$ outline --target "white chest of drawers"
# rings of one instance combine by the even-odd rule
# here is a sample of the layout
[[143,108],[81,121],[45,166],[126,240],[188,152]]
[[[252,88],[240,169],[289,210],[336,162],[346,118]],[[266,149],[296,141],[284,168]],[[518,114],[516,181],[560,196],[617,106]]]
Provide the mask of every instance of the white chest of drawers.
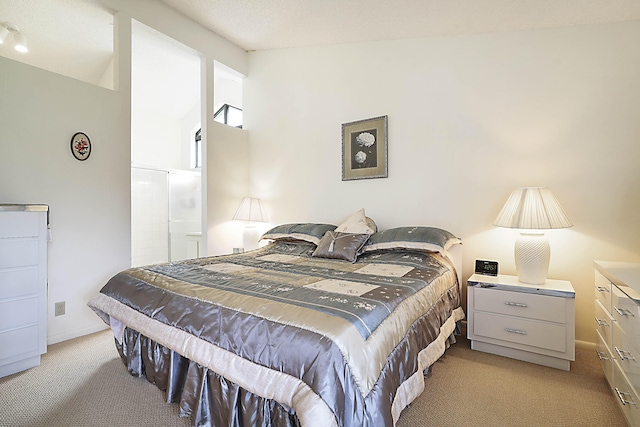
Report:
[[596,336],[596,346],[597,354],[608,381],[628,421],[631,426],[640,426],[640,264],[615,262],[595,261],[595,318],[597,331]]
[[47,205],[0,205],[0,378],[38,365],[42,354],[46,352],[47,342]]
[[575,292],[569,281],[547,280],[544,285],[531,285],[519,283],[517,277],[502,275],[496,277],[473,274],[468,280],[467,334],[473,349],[566,370],[570,370],[570,361],[575,359]]

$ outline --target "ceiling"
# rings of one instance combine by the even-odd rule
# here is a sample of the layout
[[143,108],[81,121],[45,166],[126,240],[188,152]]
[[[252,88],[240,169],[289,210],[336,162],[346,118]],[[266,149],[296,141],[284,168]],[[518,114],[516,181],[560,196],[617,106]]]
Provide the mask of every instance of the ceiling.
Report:
[[[248,51],[333,44],[535,29],[632,20],[640,20],[640,0],[266,0],[152,0],[163,3]],[[112,59],[113,53],[113,12],[99,0],[0,0],[0,23],[9,22],[16,24],[28,39],[30,52],[23,54],[14,51],[10,42],[0,46],[0,55],[84,81],[99,84]],[[141,25],[134,25],[134,65],[139,64],[150,78],[141,79],[140,85],[148,84],[144,90],[158,107],[162,100],[172,100],[170,108],[185,110],[192,98],[178,105],[178,96],[158,89],[168,86],[162,82],[184,69],[177,64],[189,64],[186,68],[192,70],[199,67],[197,53]],[[195,86],[191,77],[191,87],[184,87],[179,91],[192,93]]]
[[248,51],[345,43],[417,38],[451,35],[498,32],[611,22],[640,19],[640,1],[636,0],[320,0],[160,0],[164,3]]
[[[323,0],[155,0],[163,3],[248,51],[345,43],[508,31],[634,20],[640,20],[640,1],[636,0]],[[13,22],[28,37],[30,52],[26,54],[17,53],[6,43],[0,46],[0,55],[86,81],[98,82],[111,59],[113,50],[112,36],[113,24],[112,11],[98,0],[0,0],[0,22]]]

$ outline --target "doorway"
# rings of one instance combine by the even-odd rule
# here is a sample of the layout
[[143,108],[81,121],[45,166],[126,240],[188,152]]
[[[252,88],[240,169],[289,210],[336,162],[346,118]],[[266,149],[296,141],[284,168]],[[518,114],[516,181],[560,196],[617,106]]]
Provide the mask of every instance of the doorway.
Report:
[[133,19],[132,24],[132,49],[131,186],[132,266],[194,258],[200,256],[200,240],[202,229],[202,186],[200,168],[193,163],[194,130],[199,127],[201,118],[200,85],[200,55],[188,47]]

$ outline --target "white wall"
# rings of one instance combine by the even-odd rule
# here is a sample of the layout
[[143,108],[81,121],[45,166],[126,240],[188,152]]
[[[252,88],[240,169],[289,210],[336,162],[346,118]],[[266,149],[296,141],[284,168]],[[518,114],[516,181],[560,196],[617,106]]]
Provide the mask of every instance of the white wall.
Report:
[[[549,277],[571,280],[577,292],[577,340],[594,343],[593,259],[640,261],[640,201],[638,160],[640,156],[640,53],[636,41],[640,39],[640,21],[626,23],[521,32],[342,45],[302,49],[267,50],[249,53],[249,76],[244,82],[245,123],[250,135],[251,187],[254,196],[263,198],[272,222],[319,221],[338,223],[362,206],[382,229],[402,225],[430,225],[444,227],[464,238],[464,279],[471,274],[475,259],[497,259],[504,274],[516,273],[512,256],[515,231],[495,228],[492,223],[512,189],[520,186],[549,185],[576,226],[547,233],[553,250]],[[389,115],[389,178],[341,182],[341,124],[382,115]]]
[[[50,220],[53,239],[49,244],[48,289],[48,342],[53,343],[102,329],[106,325],[85,305],[110,277],[130,264],[129,213],[130,209],[129,128],[119,125],[127,122],[125,100],[119,93],[0,57],[0,201],[7,203],[44,203],[50,205]],[[77,131],[84,131],[91,138],[92,152],[86,161],[78,161],[71,155],[70,138]],[[66,315],[54,317],[54,302],[66,301]]]
[[139,108],[136,103],[132,101],[132,123],[131,136],[132,142],[131,159],[134,165],[152,166],[167,169],[179,169],[183,167],[183,153],[184,153],[181,117],[179,118],[156,111],[152,111]]
[[210,255],[230,254],[234,247],[242,247],[242,230],[243,224],[232,219],[243,197],[250,196],[249,189],[249,135],[247,131],[215,122],[209,120],[208,125],[209,141],[206,152],[207,159],[208,211],[208,234],[207,248]]

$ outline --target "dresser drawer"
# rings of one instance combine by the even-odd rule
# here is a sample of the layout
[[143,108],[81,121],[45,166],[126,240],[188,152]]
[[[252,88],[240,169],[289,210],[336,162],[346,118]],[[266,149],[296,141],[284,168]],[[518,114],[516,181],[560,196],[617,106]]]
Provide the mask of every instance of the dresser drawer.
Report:
[[40,353],[39,348],[39,325],[34,325],[28,327],[16,329],[4,332],[0,332],[0,364],[4,358],[5,359],[21,355],[25,355],[26,358]]
[[640,399],[636,391],[630,385],[628,380],[623,373],[616,360],[614,364],[614,391],[615,397],[620,404],[624,414],[631,426],[640,426]]
[[606,343],[604,339],[599,332],[596,332],[596,353],[606,378],[610,385],[613,385],[613,371],[614,357],[609,346]]
[[619,289],[615,286],[612,287],[612,314],[614,318],[618,323],[620,327],[625,333],[636,345],[636,350],[640,350],[640,305],[626,295]]
[[602,274],[596,271],[595,274],[595,294],[596,300],[600,302],[607,311],[611,312],[611,290],[612,286],[609,280],[605,278]]
[[22,269],[14,270],[0,270],[0,300],[4,299],[37,294],[39,290],[39,285],[38,276],[39,272],[37,267]]
[[0,331],[4,331],[29,325],[38,323],[39,319],[39,308],[38,304],[39,298],[37,296],[33,297],[15,300],[11,300],[0,303]]
[[38,212],[27,212],[5,211],[0,211],[0,238],[27,237],[34,237],[39,235],[39,225],[40,217]]
[[483,312],[474,312],[473,333],[479,336],[550,350],[560,352],[566,352],[566,326],[555,323],[545,322],[515,317]]
[[604,340],[610,348],[612,347],[613,325],[613,318],[610,314],[602,305],[600,301],[595,301],[595,321],[597,330],[601,335]]
[[34,265],[37,265],[39,261],[39,242],[35,239],[0,239],[0,268],[18,267]]
[[640,353],[636,348],[630,337],[627,336],[624,331],[621,330],[620,325],[615,324],[614,329],[614,341],[612,351],[614,357],[620,367],[624,372],[631,385],[640,391]]
[[562,323],[566,323],[566,298],[532,294],[520,292],[514,292],[498,290],[494,290],[486,288],[476,288],[474,306],[475,310],[486,311],[512,316],[516,316],[525,318],[542,320],[551,322]]

